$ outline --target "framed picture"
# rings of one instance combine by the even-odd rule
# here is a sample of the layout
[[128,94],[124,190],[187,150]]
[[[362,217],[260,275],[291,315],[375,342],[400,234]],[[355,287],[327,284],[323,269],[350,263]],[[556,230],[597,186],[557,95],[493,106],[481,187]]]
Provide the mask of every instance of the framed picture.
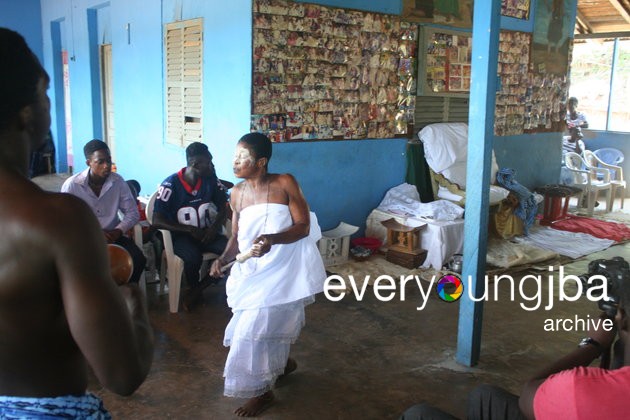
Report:
[[531,60],[535,73],[562,75],[566,75],[568,70],[570,37],[573,30],[570,20],[571,11],[574,6],[575,2],[571,0],[546,0],[537,2],[533,35],[533,40],[531,52]]
[[472,0],[403,0],[402,11],[401,18],[406,21],[424,23],[431,23],[466,28],[472,28],[472,10],[473,4]]
[[501,15],[518,19],[529,20],[530,4],[530,0],[502,0],[501,11]]
[[472,41],[472,34],[468,32],[422,26],[421,31],[418,52],[418,72],[417,95],[422,96],[446,96],[467,97],[470,89]]

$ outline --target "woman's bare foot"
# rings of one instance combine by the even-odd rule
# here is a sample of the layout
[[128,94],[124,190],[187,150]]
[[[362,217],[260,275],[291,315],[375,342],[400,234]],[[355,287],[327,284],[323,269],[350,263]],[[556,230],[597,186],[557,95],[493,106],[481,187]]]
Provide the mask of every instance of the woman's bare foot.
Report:
[[289,357],[286,364],[283,374],[279,375],[278,379],[283,378],[297,369],[297,362],[293,359]]
[[256,416],[263,411],[269,407],[273,402],[275,397],[272,391],[267,391],[267,392],[259,396],[250,399],[242,406],[236,409],[234,412],[237,416],[242,417],[252,417]]

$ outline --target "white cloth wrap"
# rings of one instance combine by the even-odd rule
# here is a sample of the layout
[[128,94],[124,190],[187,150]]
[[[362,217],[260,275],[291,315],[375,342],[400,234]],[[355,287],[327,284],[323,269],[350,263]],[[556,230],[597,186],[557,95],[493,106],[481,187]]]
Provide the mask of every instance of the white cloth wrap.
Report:
[[[296,341],[305,322],[304,307],[314,301],[314,295],[322,290],[326,274],[316,242],[322,235],[315,216],[312,212],[309,236],[291,244],[273,245],[270,252],[259,258],[252,258],[240,264],[235,264],[226,285],[229,306],[233,309],[233,316],[225,330],[224,345],[230,347],[224,371],[225,383],[224,395],[232,397],[249,398],[261,395],[271,389],[277,377],[284,371],[288,358],[291,344]],[[245,250],[250,248],[254,239],[262,233],[274,233],[284,230],[293,223],[287,205],[269,203],[247,207],[241,212],[239,220],[239,249]]]
[[[234,310],[253,309],[293,302],[323,291],[323,287],[326,276],[325,269],[316,243],[322,236],[315,214],[310,212],[310,231],[309,236],[291,244],[281,244],[273,245],[268,253],[258,258],[251,258],[244,262],[235,264],[226,283],[227,303]],[[243,253],[252,247],[254,239],[264,233],[275,233],[285,230],[293,224],[288,205],[272,203],[264,203],[247,207],[240,212],[238,226],[238,246]]]

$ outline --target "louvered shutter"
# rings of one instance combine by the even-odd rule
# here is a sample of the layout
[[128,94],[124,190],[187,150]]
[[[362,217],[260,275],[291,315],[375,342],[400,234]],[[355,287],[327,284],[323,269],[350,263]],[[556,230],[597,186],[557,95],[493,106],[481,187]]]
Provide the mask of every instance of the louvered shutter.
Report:
[[202,79],[203,23],[201,18],[165,24],[166,77],[166,138],[168,143],[184,147],[193,142],[202,140]]

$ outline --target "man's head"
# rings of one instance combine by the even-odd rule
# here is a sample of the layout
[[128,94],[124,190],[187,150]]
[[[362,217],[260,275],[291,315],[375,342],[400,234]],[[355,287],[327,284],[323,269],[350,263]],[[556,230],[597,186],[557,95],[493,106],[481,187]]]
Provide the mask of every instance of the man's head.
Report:
[[97,139],[93,139],[86,144],[83,149],[86,160],[86,164],[90,169],[90,175],[98,179],[104,180],[111,174],[112,162],[109,148],[105,142]]
[[567,109],[571,112],[575,112],[577,108],[578,104],[578,99],[575,97],[570,97],[567,102]]
[[213,158],[206,144],[198,142],[192,142],[186,149],[186,156],[188,168],[193,171],[199,176],[206,177],[216,174],[212,160]]
[[28,47],[23,37],[17,33],[5,28],[0,28],[0,72],[0,133],[4,133],[10,130],[15,130],[28,134],[30,149],[39,147],[43,143],[50,126],[50,103],[46,93],[48,86],[49,78],[36,57]]

